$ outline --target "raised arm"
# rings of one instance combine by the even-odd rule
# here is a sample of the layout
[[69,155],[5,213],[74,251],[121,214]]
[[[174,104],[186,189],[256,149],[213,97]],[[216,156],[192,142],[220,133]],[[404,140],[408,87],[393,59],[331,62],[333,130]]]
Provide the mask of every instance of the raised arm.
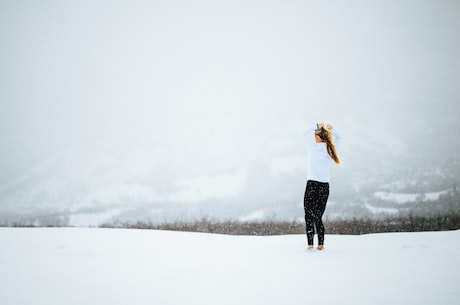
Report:
[[337,132],[336,128],[335,130],[331,124],[327,124],[325,128],[326,128],[332,132],[334,139],[334,144],[340,144],[341,140],[341,136],[339,132]]
[[312,145],[314,142],[314,138],[312,134],[311,133],[316,130],[317,126],[316,124],[309,124],[306,129],[302,130],[298,135],[300,140],[304,146],[308,148],[308,146]]

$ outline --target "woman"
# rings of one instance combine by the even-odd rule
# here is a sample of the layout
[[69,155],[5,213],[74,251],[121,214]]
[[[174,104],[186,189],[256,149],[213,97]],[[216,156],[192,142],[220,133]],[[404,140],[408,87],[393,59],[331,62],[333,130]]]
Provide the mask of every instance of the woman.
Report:
[[[340,161],[336,149],[336,144],[340,143],[340,138],[336,131],[333,132],[331,124],[326,126],[322,123],[319,123],[302,132],[302,141],[307,149],[307,183],[304,198],[304,206],[306,226],[306,231],[309,250],[313,249],[313,243],[315,228],[318,238],[318,250],[323,250],[324,244],[324,226],[322,220],[329,194],[330,167],[333,162],[340,165]],[[310,135],[314,130],[314,138]]]

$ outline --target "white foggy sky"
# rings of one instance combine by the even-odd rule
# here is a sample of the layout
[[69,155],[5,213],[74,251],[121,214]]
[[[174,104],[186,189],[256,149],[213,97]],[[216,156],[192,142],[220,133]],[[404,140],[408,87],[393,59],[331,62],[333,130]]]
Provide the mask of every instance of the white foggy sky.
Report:
[[212,155],[229,162],[246,154],[284,153],[278,145],[253,148],[256,139],[278,132],[281,136],[295,137],[296,121],[323,119],[352,129],[350,133],[365,126],[381,131],[403,122],[442,116],[452,119],[459,112],[460,48],[460,3],[456,1],[171,1],[0,1],[0,131],[2,180],[20,174],[35,163],[61,150],[108,142],[117,146],[144,145],[155,150],[174,148],[170,155],[189,155],[190,161]]

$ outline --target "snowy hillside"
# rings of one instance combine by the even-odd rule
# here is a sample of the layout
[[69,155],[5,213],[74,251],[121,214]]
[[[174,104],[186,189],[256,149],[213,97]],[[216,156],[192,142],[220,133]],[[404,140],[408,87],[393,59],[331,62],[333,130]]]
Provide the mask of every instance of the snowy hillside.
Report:
[[[194,221],[203,218],[226,220],[258,221],[273,218],[281,220],[302,220],[303,214],[302,204],[305,179],[305,154],[293,131],[292,137],[283,141],[282,137],[256,142],[261,146],[284,145],[294,152],[272,157],[274,149],[260,159],[254,150],[248,155],[235,156],[240,162],[221,163],[217,160],[207,163],[203,160],[194,160],[195,164],[187,164],[185,156],[172,156],[151,144],[146,146],[114,147],[108,146],[103,149],[93,146],[62,152],[31,168],[27,173],[0,186],[0,224],[30,224],[38,226],[98,226],[105,223],[136,222]],[[345,165],[333,169],[331,191],[326,218],[376,217],[410,212],[425,215],[460,213],[460,193],[455,183],[458,169],[454,166],[444,168],[430,175],[423,173],[410,174],[415,164],[405,164],[392,167],[369,160],[359,161],[351,156]],[[380,148],[372,157],[388,161],[387,150]],[[424,168],[427,172],[431,168],[428,163]],[[219,154],[218,148],[213,153]]]
[[45,305],[54,304],[79,305],[172,304],[209,305],[222,304],[275,305],[284,304],[377,305],[400,304],[429,305],[434,304],[457,305],[460,298],[460,243],[460,231],[440,232],[379,234],[358,236],[326,235],[326,251],[305,252],[305,237],[301,235],[263,237],[234,236],[158,231],[107,229],[23,229],[1,228],[0,233],[0,292],[2,303],[10,305]]

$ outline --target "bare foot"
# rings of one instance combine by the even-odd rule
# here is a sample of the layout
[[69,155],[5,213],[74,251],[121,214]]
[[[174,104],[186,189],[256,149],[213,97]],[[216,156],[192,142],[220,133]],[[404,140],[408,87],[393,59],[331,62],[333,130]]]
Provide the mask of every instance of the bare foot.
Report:
[[308,245],[307,249],[310,250],[314,249],[313,248],[313,245]]
[[322,245],[318,245],[317,250],[323,250],[324,246]]

